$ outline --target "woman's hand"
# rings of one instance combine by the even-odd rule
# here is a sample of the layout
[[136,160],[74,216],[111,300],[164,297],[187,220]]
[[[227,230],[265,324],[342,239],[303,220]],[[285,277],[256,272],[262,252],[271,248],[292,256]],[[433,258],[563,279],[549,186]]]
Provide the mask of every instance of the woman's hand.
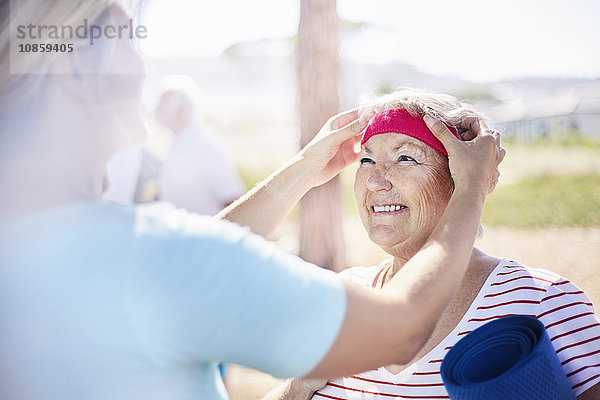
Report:
[[262,400],[308,400],[312,398],[314,393],[315,392],[327,384],[327,379],[301,379],[293,378],[285,381],[280,385],[272,390],[264,396]]
[[369,121],[362,121],[358,119],[358,113],[356,109],[352,109],[333,116],[328,120],[314,138],[303,148],[299,154],[306,168],[309,168],[313,173],[314,181],[312,182],[313,186],[317,186],[327,182],[341,172],[344,168],[358,159],[358,153],[355,149],[360,142],[363,131]]
[[425,116],[424,120],[431,131],[445,147],[448,153],[450,172],[456,188],[471,188],[479,186],[484,196],[492,192],[497,184],[500,173],[497,167],[505,156],[506,150],[501,147],[499,131],[491,130],[475,118],[466,120],[460,128],[467,129],[462,135],[463,140],[458,140],[443,123],[429,116]]
[[268,238],[290,211],[309,190],[330,180],[348,165],[359,158],[354,148],[360,141],[362,132],[368,123],[358,120],[358,114],[356,110],[351,110],[339,114],[329,119],[316,136],[293,159],[276,171],[268,178],[218,214],[215,218],[224,218],[243,226],[248,226],[253,232]]
[[[310,379],[306,378],[304,379],[293,379],[291,383],[291,387],[301,395],[299,396],[308,396],[304,398],[311,399],[314,393],[322,388],[327,384],[328,380],[326,379]],[[303,398],[305,397],[298,397],[298,400]]]

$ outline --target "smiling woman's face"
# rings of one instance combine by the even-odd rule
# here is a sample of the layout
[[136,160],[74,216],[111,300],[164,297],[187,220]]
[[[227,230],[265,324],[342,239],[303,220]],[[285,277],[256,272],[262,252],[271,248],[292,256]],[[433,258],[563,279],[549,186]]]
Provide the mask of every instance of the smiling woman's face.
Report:
[[409,136],[396,133],[386,133],[373,136],[362,146],[360,157],[360,164],[355,176],[354,193],[360,218],[371,240],[391,255],[410,257],[423,245],[437,224],[446,207],[451,196],[453,186],[448,167],[447,158],[422,142]]

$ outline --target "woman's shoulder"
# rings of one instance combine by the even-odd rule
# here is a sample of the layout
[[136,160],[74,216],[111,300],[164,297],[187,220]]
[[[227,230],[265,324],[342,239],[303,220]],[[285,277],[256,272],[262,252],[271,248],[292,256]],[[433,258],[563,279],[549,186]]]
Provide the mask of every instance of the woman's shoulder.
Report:
[[165,239],[174,238],[178,240],[182,238],[192,239],[197,238],[207,240],[213,237],[221,239],[229,238],[232,242],[237,242],[242,238],[250,235],[250,230],[246,227],[242,227],[228,220],[216,219],[210,216],[197,214],[181,208],[177,208],[168,202],[158,202],[149,204],[136,206],[134,211],[136,236],[142,238],[148,237],[154,239],[160,238]]
[[492,286],[517,285],[527,282],[532,283],[539,287],[547,288],[551,285],[558,284],[568,280],[560,275],[548,269],[535,267],[524,265],[516,261],[508,259],[503,259],[495,269],[493,279]]
[[[527,266],[513,260],[503,259],[496,268],[488,281],[485,298],[487,299],[492,298],[506,301],[510,299],[519,298],[523,297],[532,300],[536,299],[540,303],[544,303],[555,298],[567,295],[581,294],[585,295],[577,285],[559,274],[547,269]],[[560,298],[561,301],[568,297]]]
[[348,279],[357,284],[364,286],[371,286],[376,276],[382,269],[386,268],[390,265],[391,259],[387,259],[378,265],[366,267],[367,266],[358,266],[352,267],[342,270],[339,274],[343,279]]

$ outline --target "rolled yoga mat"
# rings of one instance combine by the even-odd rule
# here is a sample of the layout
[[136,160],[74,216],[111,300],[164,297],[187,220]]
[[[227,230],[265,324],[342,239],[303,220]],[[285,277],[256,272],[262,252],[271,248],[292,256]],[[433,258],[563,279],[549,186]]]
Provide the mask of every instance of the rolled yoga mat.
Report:
[[501,318],[490,322],[472,331],[451,348],[441,363],[441,376],[451,400],[575,400],[575,396],[563,370],[554,348],[542,323],[533,317],[520,315]]

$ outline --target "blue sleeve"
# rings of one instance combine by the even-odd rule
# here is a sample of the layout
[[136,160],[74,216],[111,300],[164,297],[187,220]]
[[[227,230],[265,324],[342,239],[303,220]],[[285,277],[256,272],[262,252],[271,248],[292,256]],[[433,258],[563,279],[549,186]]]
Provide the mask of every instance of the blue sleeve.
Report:
[[274,245],[236,225],[190,214],[177,215],[171,212],[170,218],[139,216],[136,228],[137,243],[134,251],[135,267],[130,278],[133,296],[130,307],[135,328],[149,355],[157,362],[183,364],[214,360],[236,363],[260,370],[279,377],[302,376],[311,371],[325,355],[337,336],[345,314],[346,300],[342,283],[336,275],[278,250]]

